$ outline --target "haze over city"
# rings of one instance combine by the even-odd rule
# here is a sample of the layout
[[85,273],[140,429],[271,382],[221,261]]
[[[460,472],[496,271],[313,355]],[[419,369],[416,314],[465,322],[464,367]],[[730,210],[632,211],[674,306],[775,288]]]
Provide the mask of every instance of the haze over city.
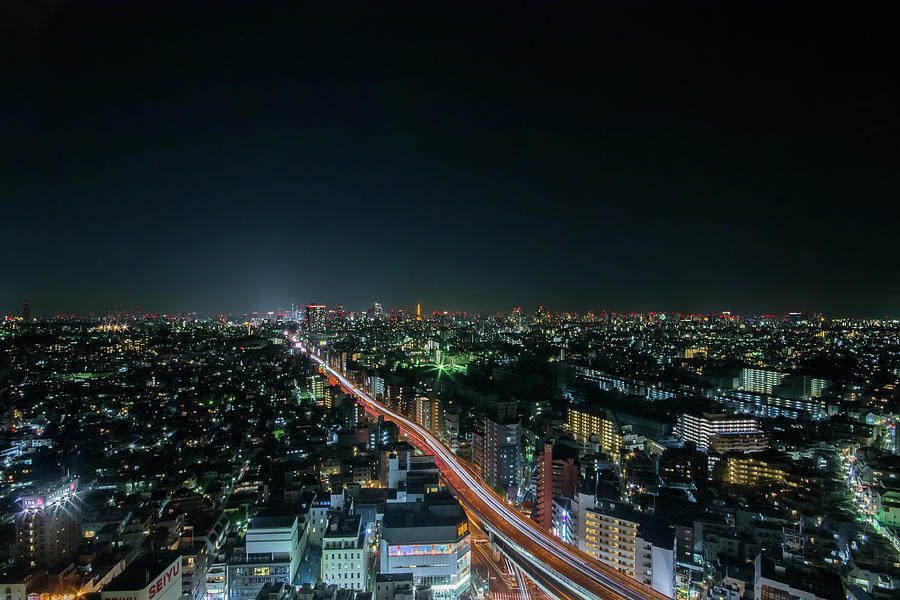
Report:
[[283,5],[53,2],[5,5],[2,46],[8,91],[2,96],[3,255],[9,257],[0,292],[0,313],[16,314],[26,295],[40,314],[128,311],[139,305],[155,312],[244,312],[313,301],[362,309],[377,300],[391,306],[423,305],[444,310],[506,311],[515,306],[570,310],[778,313],[820,310],[831,314],[896,316],[900,299],[894,231],[900,211],[896,7],[890,4],[835,8],[657,5],[652,8],[620,3],[566,8],[536,5],[510,11],[476,5],[442,9],[421,5],[405,10],[362,4],[347,10]]

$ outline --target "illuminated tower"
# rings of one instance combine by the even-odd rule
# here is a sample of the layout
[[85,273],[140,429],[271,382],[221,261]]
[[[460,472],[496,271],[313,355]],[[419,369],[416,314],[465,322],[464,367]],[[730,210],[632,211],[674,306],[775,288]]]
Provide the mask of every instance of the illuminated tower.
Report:
[[23,321],[27,322],[31,322],[31,314],[30,305],[27,299],[23,303],[22,313],[22,317]]
[[419,303],[417,303],[417,321],[421,321],[421,307]]
[[78,556],[78,548],[81,537],[81,513],[76,501],[76,481],[70,481],[57,486],[20,498],[21,511],[16,516],[15,558],[20,563],[29,567],[52,568],[59,565],[65,565],[75,561]]
[[515,307],[512,311],[510,317],[510,321],[513,328],[517,331],[522,331],[522,312],[520,307]]

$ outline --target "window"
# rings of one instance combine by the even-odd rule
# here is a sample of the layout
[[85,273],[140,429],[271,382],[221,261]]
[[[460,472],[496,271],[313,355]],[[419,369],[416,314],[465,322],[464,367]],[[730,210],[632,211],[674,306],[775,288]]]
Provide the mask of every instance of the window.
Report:
[[270,568],[267,566],[263,567],[255,567],[253,570],[253,574],[259,576],[268,576],[270,573]]

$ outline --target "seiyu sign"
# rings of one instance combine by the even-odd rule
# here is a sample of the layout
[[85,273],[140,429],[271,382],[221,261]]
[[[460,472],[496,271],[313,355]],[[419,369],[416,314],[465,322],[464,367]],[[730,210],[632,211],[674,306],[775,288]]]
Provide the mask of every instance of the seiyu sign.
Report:
[[144,588],[131,591],[124,590],[108,591],[102,591],[101,600],[177,600],[182,594],[181,556],[179,556],[165,569]]

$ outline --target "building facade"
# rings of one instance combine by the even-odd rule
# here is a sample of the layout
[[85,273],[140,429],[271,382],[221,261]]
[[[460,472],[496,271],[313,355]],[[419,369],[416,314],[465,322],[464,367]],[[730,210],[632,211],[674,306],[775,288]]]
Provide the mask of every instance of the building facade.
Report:
[[577,451],[567,446],[561,445],[545,444],[543,449],[537,457],[537,471],[536,504],[534,515],[534,520],[546,530],[552,530],[552,503],[554,498],[563,497],[572,498],[578,486],[579,466],[577,460]]
[[16,536],[15,553],[16,562],[30,567],[52,568],[74,562],[77,558],[78,548],[81,541],[81,530],[82,516],[76,497],[77,481],[69,481],[20,498],[19,503],[21,510],[16,516],[15,521]]
[[228,563],[227,579],[229,600],[253,600],[266,583],[276,583],[293,584],[302,556],[299,521],[297,515],[256,516],[251,522],[245,537],[246,547],[236,549]]
[[326,585],[335,585],[339,588],[363,591],[368,589],[369,572],[368,568],[369,558],[366,532],[362,525],[360,515],[349,515],[345,513],[338,513],[332,516],[322,542],[321,576]]
[[584,550],[602,562],[670,597],[674,597],[675,535],[672,527],[660,519],[638,513],[629,506],[612,502],[599,502],[594,508],[585,510]]
[[675,435],[684,442],[693,442],[699,450],[707,450],[710,446],[710,441],[713,436],[725,433],[752,432],[759,432],[759,423],[755,418],[742,416],[732,417],[724,414],[704,413],[699,415],[684,413],[679,416],[675,429]]
[[436,597],[455,598],[467,588],[470,580],[470,539],[467,517],[456,499],[447,492],[426,495],[424,502],[390,503],[385,506],[380,551],[380,573],[389,575],[411,572],[415,585],[430,585]]
[[623,437],[621,433],[621,428],[611,411],[603,411],[601,415],[590,409],[569,407],[565,429],[574,436],[576,440],[584,444],[591,443],[597,443],[600,451],[614,459],[619,457],[623,443]]

